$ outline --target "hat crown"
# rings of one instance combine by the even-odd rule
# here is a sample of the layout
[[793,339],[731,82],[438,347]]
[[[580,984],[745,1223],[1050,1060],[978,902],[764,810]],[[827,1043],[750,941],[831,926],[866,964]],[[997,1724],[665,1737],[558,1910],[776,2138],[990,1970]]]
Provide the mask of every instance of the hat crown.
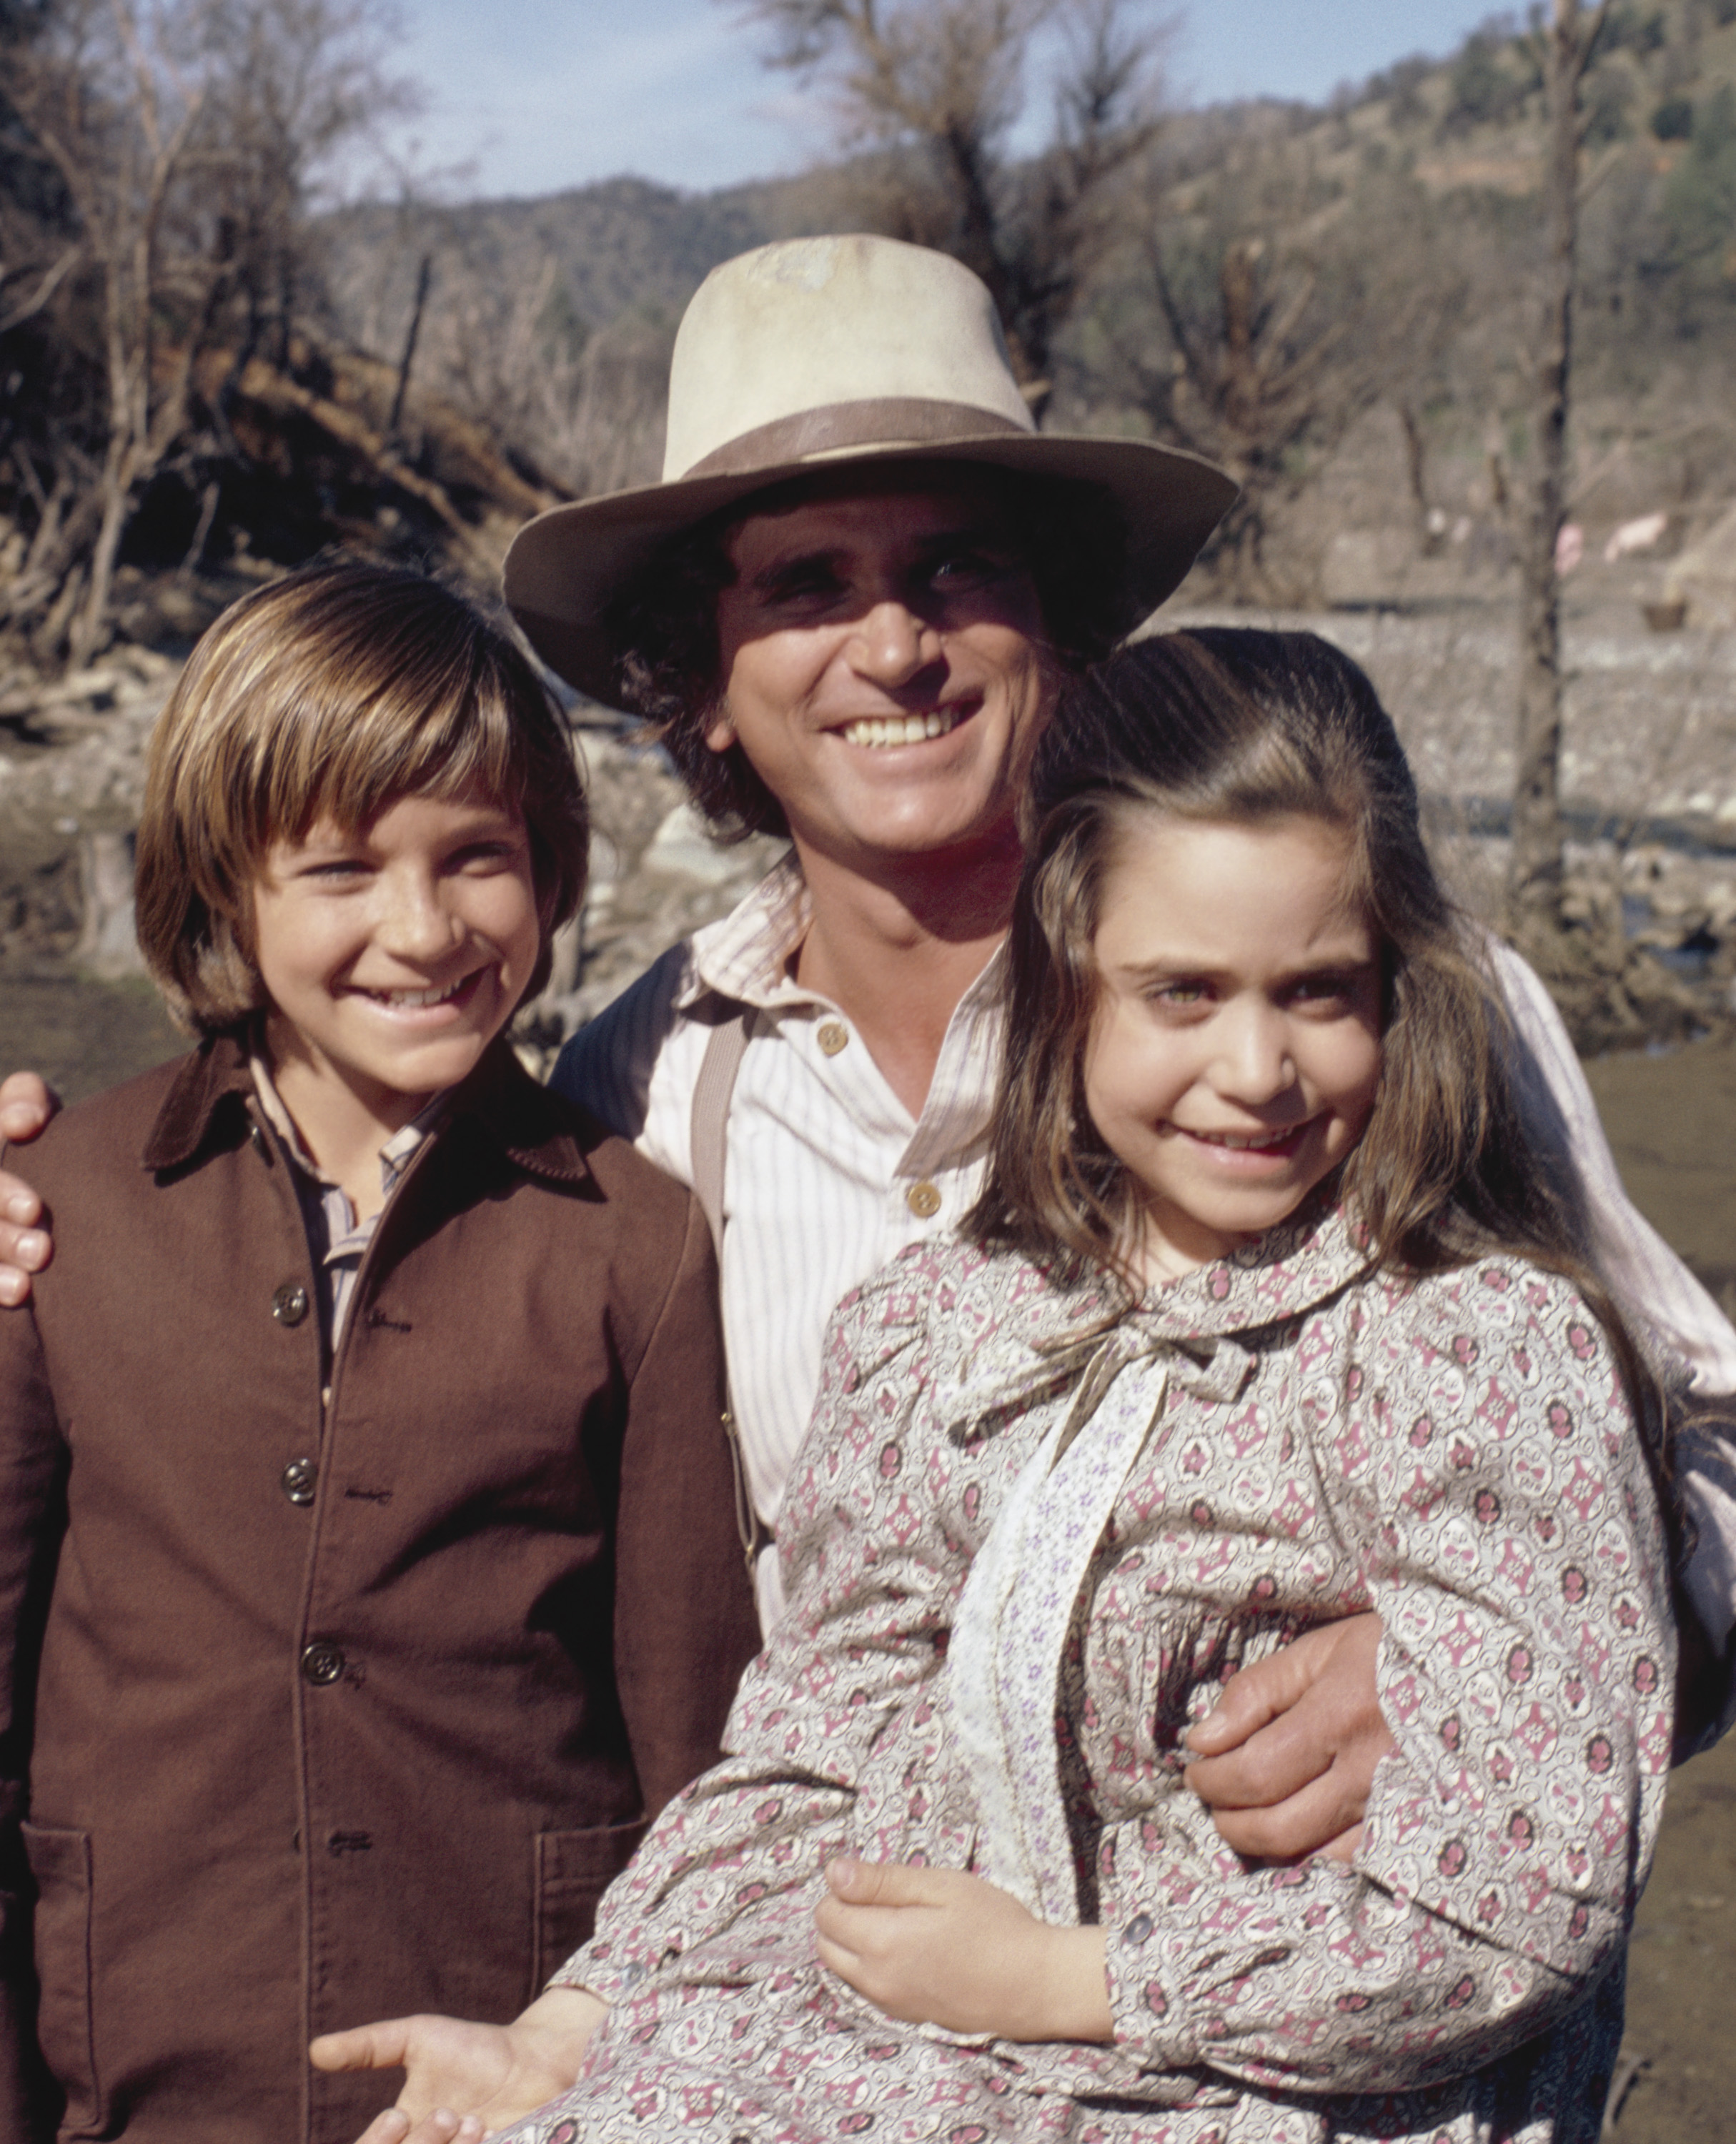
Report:
[[997,429],[1035,430],[1029,407],[1017,385],[991,296],[978,276],[947,256],[890,239],[857,235],[778,241],[724,263],[708,275],[685,313],[672,352],[663,481],[677,482],[737,439],[811,411],[852,404],[926,402],[981,410]]

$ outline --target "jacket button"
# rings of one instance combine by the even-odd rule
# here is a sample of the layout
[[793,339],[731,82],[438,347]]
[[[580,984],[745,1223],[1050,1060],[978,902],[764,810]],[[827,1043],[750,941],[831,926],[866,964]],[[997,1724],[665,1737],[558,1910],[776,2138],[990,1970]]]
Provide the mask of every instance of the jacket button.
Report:
[[340,1648],[328,1641],[315,1641],[304,1649],[300,1662],[301,1671],[306,1681],[315,1685],[328,1685],[338,1680],[343,1674],[345,1665],[345,1656]]
[[290,1461],[282,1472],[280,1483],[283,1493],[292,1504],[303,1506],[311,1505],[315,1500],[318,1472],[317,1463],[310,1458],[301,1457]]
[[309,1296],[306,1288],[298,1283],[290,1282],[281,1284],[274,1293],[271,1301],[271,1315],[283,1326],[290,1328],[300,1325],[306,1317],[309,1308]]

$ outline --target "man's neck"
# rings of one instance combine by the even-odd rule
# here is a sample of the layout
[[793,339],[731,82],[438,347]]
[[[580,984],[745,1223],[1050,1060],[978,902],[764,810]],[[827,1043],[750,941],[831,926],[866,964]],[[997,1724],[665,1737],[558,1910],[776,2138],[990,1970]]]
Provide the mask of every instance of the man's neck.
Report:
[[836,1004],[856,1027],[888,1083],[914,1118],[922,1113],[951,1015],[1005,936],[1020,865],[1017,845],[1009,836],[969,851],[878,860],[868,871],[797,845],[811,903],[811,920],[795,963],[796,981]]

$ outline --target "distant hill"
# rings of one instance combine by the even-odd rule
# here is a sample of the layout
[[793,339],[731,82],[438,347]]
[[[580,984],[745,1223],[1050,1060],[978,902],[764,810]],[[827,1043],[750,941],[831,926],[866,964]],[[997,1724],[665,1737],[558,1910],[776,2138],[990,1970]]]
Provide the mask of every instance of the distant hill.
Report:
[[[1445,61],[1406,60],[1318,107],[1269,101],[1176,114],[1123,201],[1125,241],[1063,340],[1053,421],[1163,434],[1172,337],[1147,273],[1154,239],[1209,339],[1226,248],[1252,242],[1270,283],[1267,316],[1314,277],[1313,312],[1365,343],[1386,315],[1416,305],[1432,266],[1453,288],[1447,327],[1406,353],[1377,394],[1363,380],[1356,410],[1334,413],[1327,400],[1277,454],[1274,514],[1314,523],[1337,484],[1336,520],[1369,518],[1351,494],[1375,484],[1387,501],[1377,515],[1487,519],[1500,509],[1504,468],[1522,459],[1525,351],[1543,114],[1535,50],[1510,17],[1494,17]],[[348,210],[325,226],[330,324],[340,336],[394,363],[402,352],[422,261],[430,264],[414,379],[516,443],[552,480],[579,491],[650,479],[661,450],[662,388],[674,322],[708,269],[772,237],[868,226],[874,213],[862,167],[844,166],[776,182],[692,195],[627,177],[538,199]],[[1736,439],[1727,410],[1736,341],[1736,0],[1616,0],[1585,85],[1588,186],[1581,256],[1579,400],[1581,458],[1609,515],[1662,500],[1681,515],[1736,489]],[[1371,462],[1362,406],[1377,401],[1405,417],[1404,443],[1391,419]],[[1325,534],[1305,532],[1291,573],[1298,589],[1318,573]],[[1285,356],[1297,375],[1313,358],[1304,347]]]

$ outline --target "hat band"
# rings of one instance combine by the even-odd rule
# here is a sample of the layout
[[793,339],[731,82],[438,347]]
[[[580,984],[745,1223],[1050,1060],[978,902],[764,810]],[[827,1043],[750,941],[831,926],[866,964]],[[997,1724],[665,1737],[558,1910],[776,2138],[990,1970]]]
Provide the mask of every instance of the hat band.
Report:
[[878,398],[824,405],[760,425],[728,441],[687,469],[680,480],[749,474],[795,461],[860,448],[900,448],[995,434],[1028,435],[1029,429],[1000,414],[977,406],[925,398]]

